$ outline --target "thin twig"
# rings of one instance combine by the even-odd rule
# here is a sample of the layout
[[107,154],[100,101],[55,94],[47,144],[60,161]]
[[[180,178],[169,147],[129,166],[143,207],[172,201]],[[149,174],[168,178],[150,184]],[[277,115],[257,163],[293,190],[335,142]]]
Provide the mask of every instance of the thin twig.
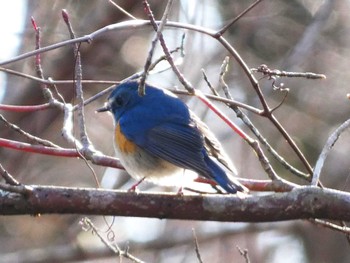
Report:
[[124,14],[131,18],[132,19],[137,20],[137,18],[130,13],[128,12],[116,3],[114,1],[110,0],[108,1],[120,11]]
[[[246,140],[246,141],[253,149],[257,155],[262,166],[265,171],[271,180],[281,181],[282,180],[277,174],[274,170],[269,161],[262,150],[257,140],[249,139],[251,140]],[[220,82],[224,91],[225,94],[228,99],[232,99],[227,83],[225,81],[225,74],[227,73],[228,69],[229,57],[226,57],[223,62],[220,73]],[[230,107],[237,113],[235,114],[243,116],[243,114],[239,108],[237,107]]]
[[[290,164],[280,155],[277,152],[268,142],[265,137],[264,138],[260,132],[250,120],[248,117],[240,108],[244,108],[239,105],[231,103],[231,104],[226,102],[227,105],[233,110],[234,110],[238,118],[240,118],[243,122],[253,133],[261,144],[271,153],[274,158],[278,161],[288,170],[299,177],[306,179],[308,178],[308,175],[302,172],[294,167]],[[222,83],[225,94],[230,101],[234,101],[231,95],[230,94],[229,89],[226,83],[223,78],[223,73],[220,73],[220,82]],[[226,65],[225,67],[221,66],[222,70],[225,69]],[[224,63],[226,63],[227,64],[228,63],[224,61]]]
[[94,234],[98,236],[102,243],[111,250],[115,254],[128,259],[136,263],[142,263],[145,262],[137,258],[129,253],[128,249],[124,250],[120,249],[120,247],[114,242],[113,244],[101,234],[99,230],[95,226],[89,218],[85,217],[86,218],[81,219],[80,224],[82,225],[82,229],[85,231],[90,231]]
[[195,230],[196,229],[192,228],[193,239],[195,246],[196,257],[197,257],[199,263],[203,263],[203,261],[201,257],[201,254],[200,254],[198,241]]
[[[76,96],[78,103],[77,113],[78,123],[80,134],[80,140],[82,144],[82,148],[79,148],[79,154],[81,153],[80,157],[82,158],[89,169],[92,173],[97,187],[100,187],[99,181],[95,172],[91,165],[88,163],[87,158],[91,160],[96,152],[88,136],[85,123],[84,104],[84,100],[82,84],[81,79],[82,81],[82,74],[81,55],[79,50],[81,43],[74,45],[74,53],[76,61],[75,62],[75,72],[74,76],[75,84]],[[63,20],[66,24],[72,39],[76,38],[72,25],[71,25],[68,12],[63,8],[62,13]]]
[[0,165],[0,174],[7,184],[14,186],[17,186],[21,184],[11,175],[7,172],[1,164]]
[[[141,96],[145,95],[145,82],[152,63],[152,61],[153,55],[155,51],[156,45],[161,35],[168,17],[173,1],[174,0],[168,0],[166,7],[159,25],[156,31],[156,36],[155,34],[154,38],[151,43],[151,47],[148,53],[148,54],[145,65],[144,66],[144,70],[139,83],[139,88],[138,92]],[[148,14],[151,20],[153,15],[151,11],[150,10]],[[148,5],[148,3],[144,3],[144,5]]]
[[256,6],[263,0],[257,0],[237,16],[229,23],[219,30],[218,31],[216,34],[220,36],[221,36],[235,23],[245,15]]
[[239,246],[236,246],[236,247],[239,252],[244,258],[246,263],[250,263],[249,255],[248,254],[248,250],[246,249],[242,250]]
[[[43,84],[54,85],[59,85],[61,84],[66,86],[66,84],[70,84],[74,83],[74,80],[53,80],[52,78],[44,79],[43,79],[30,75],[24,73],[9,69],[1,67],[0,66],[0,71],[5,72],[9,74],[25,78],[33,80]],[[115,84],[119,82],[119,81],[99,80],[82,80],[82,83],[87,84]]]
[[[80,150],[84,156],[87,155],[91,156],[93,153],[93,147],[91,142],[88,136],[85,123],[84,106],[84,102],[82,84],[81,82],[82,78],[82,74],[81,57],[79,49],[80,44],[74,44],[75,67],[75,84],[76,96],[78,103],[77,113],[78,125],[80,133],[80,139],[82,144],[82,148]],[[70,21],[68,13],[64,8],[62,14],[63,19],[66,24],[70,34],[70,36],[73,40],[75,38],[75,34]]]
[[[194,90],[191,84],[184,76],[180,71],[174,62],[172,58],[169,50],[167,47],[162,33],[160,32],[159,36],[159,40],[162,47],[164,53],[165,53],[167,60],[168,61],[179,80],[188,92],[192,93],[195,91]],[[143,0],[144,7],[149,18],[150,22],[153,27],[155,31],[158,31],[158,27],[160,24],[160,22],[156,21],[151,10],[147,0]]]
[[258,96],[259,100],[263,107],[263,111],[261,115],[269,119],[272,123],[282,135],[303,164],[309,173],[312,174],[312,168],[302,152],[288,133],[271,112],[270,107],[269,107],[260,87],[258,82],[245,62],[240,56],[238,52],[229,44],[227,40],[221,36],[216,38],[230,53],[235,59],[244,71],[251,83],[253,88]]
[[330,151],[338,139],[341,134],[347,129],[350,127],[350,119],[349,119],[342,124],[331,134],[327,140],[326,144],[325,144],[317,161],[315,166],[311,183],[311,185],[317,185],[319,182],[320,175],[325,161]]
[[23,185],[17,181],[14,177],[5,170],[1,164],[0,165],[0,173],[1,177],[5,179],[6,184],[2,183],[0,183],[0,189],[5,191],[10,192],[22,194],[27,195],[31,193],[32,192],[32,188],[28,186],[24,185]]
[[[32,25],[35,31],[35,42],[36,46],[35,49],[38,50],[41,48],[41,28],[37,26],[36,22],[33,16],[31,19]],[[37,76],[41,79],[45,79],[41,63],[41,53],[37,53],[35,57],[35,69]],[[46,84],[42,84],[42,91],[45,97],[50,101],[54,99],[51,92]]]
[[310,79],[326,79],[326,77],[324,74],[320,74],[309,72],[291,72],[283,71],[276,69],[272,70],[265,64],[263,64],[259,66],[260,67],[250,69],[254,72],[258,72],[261,73],[265,76],[269,76],[270,77],[274,76],[281,77],[294,77]]
[[319,219],[309,219],[309,221],[317,225],[320,225],[327,228],[344,233],[344,234],[349,235],[350,233],[350,228],[348,227],[340,226],[336,224],[332,223],[331,222]]
[[46,146],[51,147],[60,148],[59,146],[51,142],[52,141],[45,140],[30,134],[27,132],[26,132],[16,125],[13,124],[9,122],[0,114],[0,121],[4,122],[5,125],[9,127],[9,128],[22,135],[26,138],[32,143],[37,143]]
[[[246,126],[251,130],[258,140],[272,155],[275,159],[283,165],[287,170],[301,178],[309,180],[312,179],[308,175],[297,169],[286,161],[268,142],[262,135],[259,131],[244,112],[238,107],[245,108],[235,103],[228,103],[233,100],[231,95],[230,95],[228,87],[223,86],[225,93],[228,97],[227,101],[220,100],[223,102],[236,112],[237,117],[241,119]],[[203,72],[204,78],[208,85],[215,95],[216,96],[220,96],[214,88],[213,88],[204,71]],[[205,96],[209,98],[208,94]]]

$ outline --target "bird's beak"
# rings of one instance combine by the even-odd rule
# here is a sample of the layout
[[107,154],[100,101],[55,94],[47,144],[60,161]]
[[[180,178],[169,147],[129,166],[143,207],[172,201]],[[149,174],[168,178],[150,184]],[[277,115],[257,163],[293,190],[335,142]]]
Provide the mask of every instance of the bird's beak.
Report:
[[103,112],[110,111],[110,107],[108,103],[105,103],[105,105],[103,107],[96,109],[96,112]]

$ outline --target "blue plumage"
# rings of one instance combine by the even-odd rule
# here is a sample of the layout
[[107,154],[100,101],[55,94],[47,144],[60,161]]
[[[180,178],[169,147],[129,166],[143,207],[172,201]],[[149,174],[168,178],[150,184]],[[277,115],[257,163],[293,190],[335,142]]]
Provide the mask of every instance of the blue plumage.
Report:
[[231,176],[230,177],[216,161],[224,165],[231,173],[235,173],[235,169],[232,165],[223,151],[221,145],[203,122],[190,111],[185,103],[168,91],[146,85],[146,96],[138,96],[138,81],[129,81],[116,87],[108,98],[107,106],[100,111],[108,110],[112,112],[121,134],[125,137],[128,143],[135,143],[134,152],[123,152],[116,137],[116,149],[123,164],[130,175],[138,179],[144,178],[152,180],[162,177],[168,177],[185,169],[191,170],[208,179],[213,180],[227,192],[232,193],[239,191],[245,192],[248,190]]

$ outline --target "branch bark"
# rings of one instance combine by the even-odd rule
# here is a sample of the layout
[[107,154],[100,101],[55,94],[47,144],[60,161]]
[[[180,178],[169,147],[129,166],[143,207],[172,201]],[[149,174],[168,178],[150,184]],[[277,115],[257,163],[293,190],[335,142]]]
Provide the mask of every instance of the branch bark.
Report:
[[265,222],[304,219],[317,218],[322,219],[350,221],[350,194],[345,192],[308,186],[298,188],[286,193],[273,193],[261,196],[254,195],[241,198],[234,195],[178,195],[171,193],[140,193],[99,189],[45,186],[29,185],[32,191],[26,195],[10,192],[0,191],[0,215],[51,214],[69,214],[106,215],[140,217],[147,217],[163,219],[176,219],[212,221],[243,222]]

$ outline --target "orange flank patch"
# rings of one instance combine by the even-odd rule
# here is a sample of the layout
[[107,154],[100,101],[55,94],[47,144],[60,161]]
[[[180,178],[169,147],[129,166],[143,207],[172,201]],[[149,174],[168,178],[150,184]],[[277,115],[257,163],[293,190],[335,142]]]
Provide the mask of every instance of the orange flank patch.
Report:
[[125,136],[121,131],[119,123],[118,123],[115,130],[115,137],[116,143],[121,152],[128,154],[133,153],[136,151],[136,145],[125,137]]

